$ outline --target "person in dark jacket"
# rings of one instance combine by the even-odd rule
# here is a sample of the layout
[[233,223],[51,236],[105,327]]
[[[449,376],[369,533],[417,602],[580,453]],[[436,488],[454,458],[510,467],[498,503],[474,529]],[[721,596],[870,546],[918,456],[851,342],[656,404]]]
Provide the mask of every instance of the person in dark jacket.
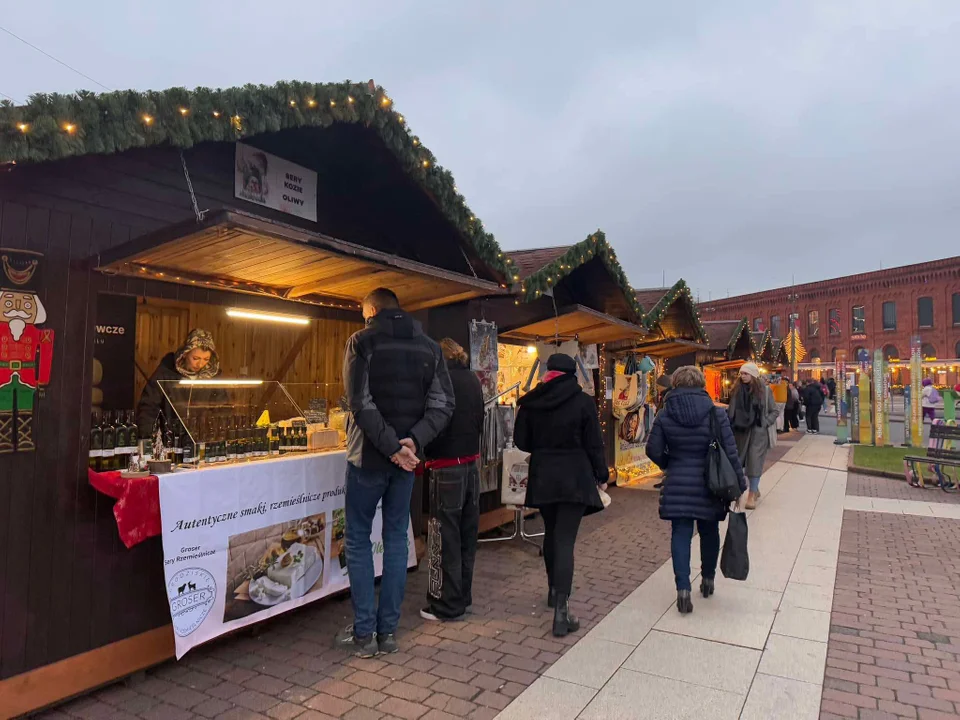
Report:
[[805,408],[805,413],[807,429],[807,434],[819,434],[819,415],[824,402],[824,394],[819,382],[815,381],[810,381],[803,390],[803,401]]
[[[224,396],[221,391],[200,391],[195,388],[180,388],[173,384],[183,379],[200,380],[211,379],[220,375],[220,363],[212,335],[203,329],[192,329],[179,349],[164,356],[145,386],[138,404],[136,415],[140,438],[151,438],[159,422],[166,429],[167,425],[177,423],[177,416],[168,400],[168,396],[178,403],[188,404],[195,398],[208,402]],[[160,381],[168,381],[161,390]],[[203,395],[197,397],[198,391]]]
[[706,391],[704,373],[698,368],[689,365],[673,372],[673,388],[664,408],[656,417],[646,448],[647,457],[665,471],[664,485],[660,492],[659,517],[672,523],[671,551],[677,591],[677,608],[683,615],[692,611],[690,572],[691,546],[695,522],[700,536],[701,556],[701,593],[706,599],[714,593],[716,571],[720,549],[719,522],[725,519],[728,507],[710,493],[705,480],[708,448],[715,438],[710,416],[714,415],[722,449],[737,472],[741,493],[746,491],[747,485],[729,420],[723,409],[716,406]]
[[472,583],[479,525],[479,476],[480,438],[483,430],[484,414],[483,392],[477,374],[470,370],[468,356],[462,347],[449,337],[439,342],[449,371],[455,399],[455,408],[449,426],[426,449],[426,467],[429,471],[430,520],[428,527],[428,559],[429,571],[427,597],[428,604],[420,613],[424,619],[433,621],[455,619],[463,616],[472,604]]
[[548,582],[548,605],[554,608],[553,635],[562,637],[579,629],[579,620],[569,613],[568,600],[571,593],[574,569],[574,547],[582,516],[604,509],[597,487],[605,485],[609,475],[595,401],[581,390],[575,375],[577,365],[571,357],[558,353],[548,359],[548,370],[540,385],[519,400],[514,432],[515,444],[521,450],[530,453],[526,506],[539,509],[544,520],[545,531],[543,553]]
[[[439,345],[424,334],[419,323],[401,309],[396,295],[388,289],[376,289],[363,300],[362,311],[367,326],[348,339],[344,357],[344,383],[348,408],[346,493],[345,500],[346,527],[345,539],[354,621],[337,635],[337,644],[363,658],[397,651],[396,633],[405,589],[408,552],[407,538],[414,474],[421,453],[446,427],[453,413],[455,400],[450,378]],[[374,518],[381,501],[384,555],[378,608],[375,600],[373,555],[370,537]]]

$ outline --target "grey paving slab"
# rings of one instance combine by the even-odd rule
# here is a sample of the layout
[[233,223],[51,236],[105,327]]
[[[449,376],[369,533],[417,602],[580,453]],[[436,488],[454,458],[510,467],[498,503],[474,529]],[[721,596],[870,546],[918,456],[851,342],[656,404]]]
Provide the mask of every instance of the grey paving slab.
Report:
[[715,689],[744,695],[748,692],[760,660],[760,651],[653,630],[623,664],[623,668]]
[[816,720],[820,717],[821,686],[758,673],[741,714],[741,720]]
[[[735,720],[739,715],[743,702],[743,696],[655,676],[621,669],[594,698],[579,717],[585,720],[702,720]],[[543,713],[542,718],[553,717]]]
[[498,720],[540,720],[547,718],[558,720],[574,720],[596,695],[595,689],[546,677],[540,677],[505,709],[497,715]]
[[830,621],[830,612],[788,606],[780,608],[773,626],[773,632],[782,635],[821,642],[825,642],[829,639]]
[[772,633],[769,637],[759,665],[759,672],[769,675],[820,685],[823,681],[827,650],[827,643],[785,636]]
[[628,645],[607,640],[585,637],[579,641],[545,672],[545,676],[598,689],[608,681],[635,649],[634,645]]
[[781,602],[781,609],[788,607],[795,607],[821,611],[830,612],[833,602],[833,590],[824,587],[791,582],[787,586]]

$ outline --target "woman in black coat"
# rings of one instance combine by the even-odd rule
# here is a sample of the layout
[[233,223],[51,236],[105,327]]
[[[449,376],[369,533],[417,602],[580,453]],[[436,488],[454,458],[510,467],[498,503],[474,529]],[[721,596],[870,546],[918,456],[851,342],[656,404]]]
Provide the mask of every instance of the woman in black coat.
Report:
[[665,472],[665,481],[660,493],[659,512],[661,518],[672,522],[671,552],[678,594],[677,607],[682,614],[692,612],[690,573],[691,547],[695,520],[700,537],[702,565],[701,593],[706,599],[714,593],[714,582],[720,549],[719,522],[726,518],[727,507],[708,490],[705,478],[708,448],[715,437],[710,415],[714,414],[722,448],[738,475],[741,493],[746,491],[747,485],[727,413],[721,408],[717,408],[705,389],[705,380],[702,370],[692,366],[679,368],[673,375],[673,387],[662,411],[657,415],[646,446],[646,455]]
[[582,516],[604,509],[597,487],[606,483],[609,476],[595,401],[582,391],[575,376],[576,362],[565,354],[555,354],[548,359],[548,371],[540,385],[519,400],[514,433],[516,447],[531,454],[525,506],[539,509],[544,520],[545,531],[543,552],[549,586],[548,605],[554,608],[553,635],[561,637],[579,629],[579,621],[569,613],[568,600],[572,587],[574,564],[574,546]]

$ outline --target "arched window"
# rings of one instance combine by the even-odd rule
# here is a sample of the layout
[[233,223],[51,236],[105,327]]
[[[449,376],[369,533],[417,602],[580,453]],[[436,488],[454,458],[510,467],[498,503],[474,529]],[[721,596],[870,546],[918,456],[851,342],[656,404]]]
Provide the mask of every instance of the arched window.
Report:
[[883,355],[885,360],[889,362],[899,360],[899,354],[898,350],[895,345],[889,344],[883,348]]
[[820,355],[819,350],[815,349],[811,349],[809,353],[809,362],[816,362],[820,360]]
[[861,346],[857,346],[854,350],[853,357],[854,362],[869,362],[869,356],[865,356],[864,353],[866,353],[865,349]]
[[937,359],[935,347],[928,343],[923,343],[921,350],[922,358],[925,360],[935,360]]

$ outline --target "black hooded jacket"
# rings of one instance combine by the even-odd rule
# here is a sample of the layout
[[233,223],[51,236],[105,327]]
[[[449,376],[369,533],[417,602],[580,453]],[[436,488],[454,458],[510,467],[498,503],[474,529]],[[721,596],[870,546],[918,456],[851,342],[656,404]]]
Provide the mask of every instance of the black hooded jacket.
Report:
[[449,426],[427,447],[426,456],[429,460],[462,458],[480,454],[480,438],[483,430],[484,416],[484,401],[482,388],[476,374],[463,364],[450,359],[447,363],[455,399],[455,408]]
[[526,505],[535,508],[558,503],[576,503],[587,505],[587,514],[603,508],[596,485],[607,482],[608,471],[596,406],[593,399],[582,391],[574,374],[566,374],[539,385],[520,399],[514,430],[515,445],[530,455]]
[[347,342],[344,358],[344,382],[349,411],[347,460],[357,468],[390,471],[397,468],[389,458],[400,449],[400,439],[412,438],[419,453],[443,431],[453,414],[455,402],[450,378],[439,345],[423,333],[420,323],[399,308],[381,311],[367,322],[367,327],[353,335]]
[[722,447],[738,475],[742,492],[747,487],[735,441],[727,413],[716,405],[704,389],[683,387],[672,389],[663,410],[657,415],[646,446],[646,454],[666,475],[660,495],[659,512],[662,519],[682,519],[721,520],[726,516],[726,507],[708,491],[705,479],[708,446],[714,440],[709,413],[715,413]]

